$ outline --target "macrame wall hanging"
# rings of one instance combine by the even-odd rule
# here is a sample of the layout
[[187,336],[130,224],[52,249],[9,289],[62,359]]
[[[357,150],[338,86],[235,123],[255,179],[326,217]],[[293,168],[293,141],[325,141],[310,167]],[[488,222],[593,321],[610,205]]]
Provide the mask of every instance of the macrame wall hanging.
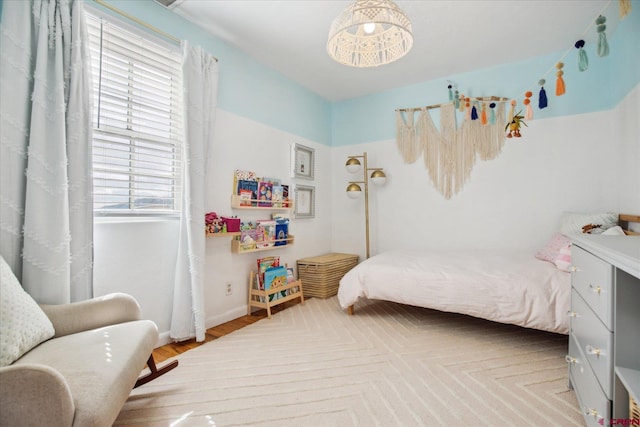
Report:
[[[447,199],[458,193],[469,179],[477,158],[484,160],[492,160],[498,156],[504,144],[505,138],[504,125],[507,121],[505,115],[505,106],[506,98],[492,97],[472,99],[466,98],[448,103],[416,108],[396,110],[396,143],[405,163],[412,164],[421,156],[430,178],[436,189]],[[430,110],[440,108],[440,124],[439,129],[434,123]],[[457,126],[456,106],[465,115],[461,127]]]

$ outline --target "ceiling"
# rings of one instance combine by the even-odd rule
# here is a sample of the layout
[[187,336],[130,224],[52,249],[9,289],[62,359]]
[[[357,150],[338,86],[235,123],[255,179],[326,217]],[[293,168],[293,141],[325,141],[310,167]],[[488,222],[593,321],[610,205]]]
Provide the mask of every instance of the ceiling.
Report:
[[397,0],[396,4],[406,12],[413,25],[414,47],[407,55],[394,63],[374,68],[353,68],[336,63],[326,53],[327,34],[331,23],[352,0],[177,0],[170,9],[253,58],[330,101],[339,101],[425,81],[447,77],[456,74],[554,53],[562,54],[573,47],[574,42],[583,37],[588,44],[597,42],[594,20],[602,12],[607,18],[607,34],[611,34],[618,22],[617,1],[601,0]]

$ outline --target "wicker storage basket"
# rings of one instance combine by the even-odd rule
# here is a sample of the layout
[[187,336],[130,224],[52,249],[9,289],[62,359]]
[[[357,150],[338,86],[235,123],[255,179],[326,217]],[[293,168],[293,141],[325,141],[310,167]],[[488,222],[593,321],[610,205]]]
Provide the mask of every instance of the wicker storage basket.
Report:
[[312,297],[327,298],[337,294],[340,280],[351,269],[358,264],[358,255],[338,253],[332,253],[319,256],[306,258],[297,260],[298,277],[303,283],[305,297]]
[[640,407],[636,401],[635,401],[631,395],[629,397],[629,406],[630,404],[629,411],[629,418],[632,420],[640,420]]

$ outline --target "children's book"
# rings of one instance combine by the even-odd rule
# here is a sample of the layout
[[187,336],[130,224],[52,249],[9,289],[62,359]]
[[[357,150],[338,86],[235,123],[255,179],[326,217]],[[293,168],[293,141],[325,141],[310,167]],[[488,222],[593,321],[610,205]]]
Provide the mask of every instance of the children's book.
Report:
[[275,229],[275,238],[276,240],[274,244],[276,246],[282,246],[287,244],[288,233],[288,229],[289,219],[278,219],[274,221],[276,222]]
[[276,237],[276,221],[272,220],[258,220],[256,230],[257,230],[256,241],[256,247],[259,248],[271,247],[274,246]]
[[240,180],[238,183],[238,193],[236,193],[240,195],[240,204],[243,206],[256,206],[258,197],[258,182],[254,181],[244,180]]
[[273,256],[269,257],[257,258],[258,274],[257,274],[259,281],[260,289],[264,290],[264,274],[267,269],[279,266],[280,264],[280,260],[279,256]]
[[272,198],[272,207],[276,208],[280,208],[283,207],[283,200],[284,202],[283,193],[283,186],[281,185],[274,185],[273,187]]
[[257,178],[254,172],[252,171],[235,170],[234,173],[233,190],[233,194],[240,194],[239,191],[240,190],[239,186],[239,182],[243,180],[246,181],[257,181]]
[[[282,266],[275,267],[269,268],[264,272],[264,290],[266,291],[278,288],[283,286],[287,284],[287,271],[286,267]],[[269,295],[269,300],[272,301],[282,296],[282,297],[286,296],[286,290],[282,290],[282,291]]]
[[272,202],[273,184],[270,182],[260,181],[258,191],[258,206],[265,207],[272,207]]
[[283,207],[290,207],[289,190],[289,185],[282,184],[283,192]]

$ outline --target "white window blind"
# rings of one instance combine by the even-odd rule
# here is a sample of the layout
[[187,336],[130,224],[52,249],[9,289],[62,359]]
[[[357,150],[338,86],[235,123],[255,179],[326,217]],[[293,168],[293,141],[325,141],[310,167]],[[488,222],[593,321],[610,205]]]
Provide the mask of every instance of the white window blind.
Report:
[[99,214],[133,215],[138,214],[173,214],[179,211],[180,190],[181,154],[183,135],[181,66],[181,56],[178,47],[172,48],[161,42],[154,42],[152,38],[144,38],[116,24],[88,14],[88,27],[91,51],[94,93],[93,176],[94,213]]

